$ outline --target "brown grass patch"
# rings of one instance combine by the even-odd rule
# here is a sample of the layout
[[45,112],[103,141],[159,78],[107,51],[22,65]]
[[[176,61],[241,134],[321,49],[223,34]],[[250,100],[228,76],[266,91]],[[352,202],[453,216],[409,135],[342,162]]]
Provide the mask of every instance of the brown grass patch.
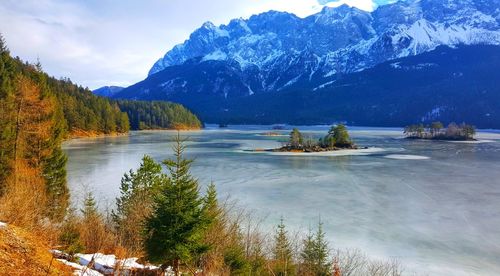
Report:
[[56,260],[49,251],[50,247],[42,240],[40,235],[33,235],[28,232],[9,224],[8,226],[0,226],[0,275],[72,275],[72,270]]

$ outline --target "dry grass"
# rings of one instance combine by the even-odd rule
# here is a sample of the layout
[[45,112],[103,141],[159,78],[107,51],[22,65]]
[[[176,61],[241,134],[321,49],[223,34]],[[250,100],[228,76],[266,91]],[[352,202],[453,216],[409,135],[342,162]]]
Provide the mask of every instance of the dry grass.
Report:
[[37,169],[30,167],[25,160],[20,160],[14,166],[15,171],[7,181],[7,185],[6,192],[0,202],[0,220],[23,228],[32,231],[37,229],[45,215],[46,200],[47,200],[44,181]]
[[26,231],[11,225],[0,227],[0,275],[72,275],[72,270],[61,263],[54,259],[49,251],[50,248],[46,242],[42,240],[44,236],[34,235]]

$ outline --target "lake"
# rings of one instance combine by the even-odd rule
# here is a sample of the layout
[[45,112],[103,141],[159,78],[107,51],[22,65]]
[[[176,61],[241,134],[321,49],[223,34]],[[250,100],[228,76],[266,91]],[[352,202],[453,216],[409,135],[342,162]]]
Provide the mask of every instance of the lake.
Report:
[[[183,132],[189,139],[186,157],[196,159],[191,172],[200,180],[203,187],[211,181],[215,183],[221,198],[228,196],[264,219],[262,228],[271,229],[283,217],[291,231],[300,230],[306,232],[310,226],[315,227],[320,216],[331,246],[338,248],[359,248],[372,257],[399,258],[408,272],[433,275],[500,275],[500,133],[479,132],[480,143],[404,140],[400,129],[365,128],[348,128],[356,144],[370,148],[359,152],[336,153],[329,155],[310,155],[306,156],[289,154],[253,153],[244,150],[279,147],[288,137],[273,137],[261,135],[271,129],[267,126],[236,126],[222,129],[210,126],[201,131]],[[64,143],[64,149],[68,156],[68,179],[74,203],[78,204],[84,191],[92,191],[101,203],[100,208],[108,209],[113,207],[114,199],[119,193],[120,179],[124,173],[137,167],[143,154],[148,154],[158,161],[172,156],[171,141],[176,131],[143,131],[132,132],[127,136],[75,139]],[[325,126],[299,127],[304,133],[319,138],[329,129]],[[280,133],[286,135],[291,131],[288,127]]]

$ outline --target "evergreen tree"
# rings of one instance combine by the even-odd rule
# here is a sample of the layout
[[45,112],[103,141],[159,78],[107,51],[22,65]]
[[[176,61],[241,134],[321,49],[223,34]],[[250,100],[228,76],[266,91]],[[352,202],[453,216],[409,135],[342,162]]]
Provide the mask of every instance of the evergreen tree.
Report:
[[91,219],[96,217],[100,217],[100,215],[97,208],[97,204],[94,197],[92,192],[88,192],[85,197],[84,199],[83,206],[80,210],[85,220],[86,219]]
[[462,130],[462,134],[465,139],[473,139],[474,135],[476,134],[476,130],[474,126],[463,123],[460,127]]
[[302,145],[303,143],[303,139],[302,135],[298,129],[296,128],[294,128],[290,134],[290,146],[295,149],[299,149]]
[[313,274],[313,272],[315,267],[316,259],[315,254],[315,250],[314,235],[310,229],[306,237],[302,242],[302,250],[300,255],[302,264],[301,265],[301,274]]
[[306,238],[303,241],[303,249],[301,253],[302,262],[304,267],[305,267],[306,273],[318,276],[325,276],[330,274],[330,269],[329,254],[328,243],[325,238],[325,234],[323,231],[323,223],[319,220],[317,232],[314,234],[310,231]]
[[352,142],[350,138],[349,134],[345,125],[341,124],[340,124],[336,126],[332,126],[330,130],[326,139],[328,142],[328,146],[333,147],[331,146],[340,147],[347,147],[352,145]]
[[292,256],[292,250],[287,231],[286,231],[283,218],[281,218],[280,223],[277,227],[274,239],[274,243],[273,254],[274,264],[273,269],[274,275],[279,275],[283,276],[290,275],[295,275],[295,269]]
[[203,218],[203,198],[200,197],[197,180],[192,177],[189,171],[192,160],[184,159],[183,154],[185,147],[178,133],[175,143],[174,150],[175,159],[166,160],[162,163],[167,167],[169,174],[169,178],[161,182],[160,189],[160,194],[154,198],[155,206],[152,215],[146,220],[145,235],[145,249],[149,259],[153,262],[165,264],[168,263],[172,264],[176,275],[179,275],[179,270],[180,262],[188,263],[196,256],[207,250],[207,246],[202,243],[203,233],[207,226],[206,222]]
[[147,217],[151,215],[153,207],[153,196],[157,193],[160,186],[165,177],[162,173],[162,168],[160,164],[156,162],[149,156],[145,155],[142,159],[140,166],[135,172],[131,170],[122,177],[120,188],[120,197],[116,199],[116,210],[112,210],[112,218],[115,223],[118,236],[122,245],[132,253],[139,254],[143,248],[142,232],[144,223]]
[[205,221],[206,220],[207,224],[210,224],[216,222],[221,211],[220,211],[218,202],[217,197],[217,193],[216,188],[214,183],[213,182],[208,185],[206,194],[204,198],[203,211]]
[[86,251],[90,253],[95,253],[100,251],[103,247],[106,242],[106,234],[107,230],[104,223],[102,215],[98,212],[97,204],[92,192],[88,192],[84,198],[83,207],[81,211],[83,218],[81,226],[81,234],[80,238],[84,246]]
[[325,238],[325,234],[323,230],[323,223],[319,220],[317,232],[315,236],[314,247],[315,251],[316,263],[316,275],[328,275],[330,270],[329,255],[328,243]]
[[2,34],[0,32],[0,54],[5,53],[3,52],[7,52],[9,51],[7,45],[7,44]]
[[431,126],[430,127],[430,132],[433,137],[434,137],[439,134],[440,134],[440,132],[444,127],[442,123],[438,121],[436,122],[432,122]]
[[169,102],[149,101],[141,101],[119,100],[116,102],[122,111],[127,113],[130,121],[130,126],[132,130],[151,129],[197,129],[202,127],[202,124],[195,115],[181,105]]
[[220,270],[223,259],[223,243],[226,242],[226,232],[222,221],[221,220],[222,211],[219,205],[215,184],[211,183],[207,188],[206,195],[204,196],[203,213],[203,218],[207,226],[207,227],[203,235],[203,243],[207,245],[209,250],[200,256],[200,265],[205,270],[214,272]]

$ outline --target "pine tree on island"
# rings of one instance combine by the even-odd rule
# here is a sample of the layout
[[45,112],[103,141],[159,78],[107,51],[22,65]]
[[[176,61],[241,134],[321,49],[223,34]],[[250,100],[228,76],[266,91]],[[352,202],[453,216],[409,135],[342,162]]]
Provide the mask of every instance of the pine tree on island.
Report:
[[343,149],[357,149],[350,137],[346,126],[342,124],[339,124],[331,127],[326,136],[318,140],[308,139],[304,139],[304,135],[296,128],[292,130],[289,136],[289,140],[287,144],[280,148],[271,151],[285,152],[289,151],[298,152],[318,152],[331,151]]
[[404,134],[406,138],[413,139],[445,140],[451,140],[466,141],[475,140],[474,135],[476,134],[476,130],[474,126],[467,124],[463,123],[460,125],[455,124],[457,123],[451,122],[445,129],[441,122],[437,121],[438,122],[433,122],[429,125],[425,126],[424,124],[417,124],[406,126],[404,129]]

